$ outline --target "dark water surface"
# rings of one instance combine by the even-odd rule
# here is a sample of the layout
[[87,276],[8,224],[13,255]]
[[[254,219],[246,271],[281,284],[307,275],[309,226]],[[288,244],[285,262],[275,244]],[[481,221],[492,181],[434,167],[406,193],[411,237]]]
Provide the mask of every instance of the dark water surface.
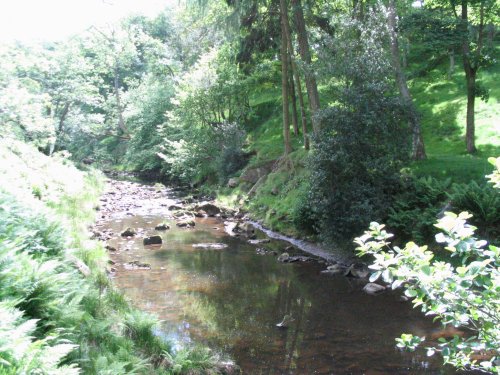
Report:
[[[256,252],[257,246],[249,244],[245,240],[228,236],[225,232],[222,220],[217,218],[196,218],[196,227],[192,229],[176,228],[174,220],[164,220],[169,212],[157,202],[137,200],[137,208],[127,212],[115,212],[103,226],[117,235],[107,242],[119,250],[110,257],[117,262],[115,281],[139,308],[156,313],[163,322],[162,334],[177,342],[203,342],[233,358],[247,374],[437,374],[445,372],[439,365],[439,358],[428,358],[423,351],[415,353],[402,353],[395,348],[394,338],[406,332],[427,336],[436,330],[436,326],[408,303],[400,302],[398,293],[389,292],[376,296],[366,295],[362,290],[364,283],[352,278],[324,276],[319,273],[326,266],[315,263],[280,264],[273,255],[260,255]],[[146,234],[160,234],[164,241],[161,247],[143,247],[142,238],[122,239],[119,234],[126,227],[143,228]],[[224,250],[210,250],[194,248],[193,243],[220,242],[230,245]],[[152,270],[125,270],[121,264],[136,260],[151,264]],[[269,244],[258,246],[281,251],[288,243],[274,240]],[[293,320],[286,330],[275,327],[286,315],[291,315]],[[160,222],[168,222],[172,228],[164,232],[156,232],[153,227]]]

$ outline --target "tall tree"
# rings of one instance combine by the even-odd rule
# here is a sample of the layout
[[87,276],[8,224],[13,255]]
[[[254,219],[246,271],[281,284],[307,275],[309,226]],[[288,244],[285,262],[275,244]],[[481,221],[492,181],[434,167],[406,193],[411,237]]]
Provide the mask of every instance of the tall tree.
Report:
[[[303,137],[304,144],[304,148],[309,151],[309,140],[307,132],[307,122],[301,83],[299,71],[296,64],[293,45],[292,36],[288,14],[288,12],[282,15],[284,16],[284,23],[288,49],[289,53],[290,61],[290,65],[292,72],[291,76],[292,88],[294,94],[295,92],[295,88],[299,100],[299,104],[301,113],[301,121]],[[295,129],[295,123],[294,126],[294,132],[298,133]],[[295,85],[293,85],[294,79],[295,81]],[[296,111],[295,107],[293,111]]]
[[314,133],[319,130],[319,125],[315,115],[320,108],[320,103],[316,80],[314,73],[311,69],[311,63],[312,61],[305,20],[301,0],[291,0],[291,2],[294,14],[298,45],[301,58],[306,65],[305,74],[305,81],[309,100],[309,104],[311,111]]
[[391,53],[393,66],[396,80],[400,94],[409,107],[411,112],[410,117],[410,126],[412,133],[412,160],[421,160],[426,158],[425,149],[419,120],[407,83],[406,77],[401,64],[398,36],[396,30],[396,9],[394,0],[389,0],[388,9],[388,17],[387,17],[390,40]]
[[281,37],[281,53],[282,75],[282,95],[283,117],[283,126],[284,148],[284,155],[287,156],[291,151],[289,119],[289,109],[288,76],[289,78],[288,70],[289,56],[288,52],[286,28],[286,19],[287,9],[286,0],[280,0]]

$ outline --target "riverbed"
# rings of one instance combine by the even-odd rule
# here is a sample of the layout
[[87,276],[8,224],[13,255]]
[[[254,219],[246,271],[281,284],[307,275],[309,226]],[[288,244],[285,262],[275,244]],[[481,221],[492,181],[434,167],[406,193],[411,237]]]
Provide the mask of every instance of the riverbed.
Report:
[[[269,243],[251,244],[246,236],[230,236],[224,229],[226,217],[194,217],[195,226],[178,228],[174,208],[186,204],[174,190],[159,186],[152,186],[130,181],[110,181],[108,189],[101,199],[100,217],[95,228],[100,238],[106,241],[112,262],[109,271],[115,282],[137,307],[155,314],[163,321],[157,333],[178,346],[202,343],[234,360],[246,374],[432,374],[453,373],[440,365],[440,358],[426,357],[424,350],[411,353],[401,352],[395,346],[394,338],[406,332],[428,337],[436,333],[439,327],[406,302],[402,301],[400,292],[387,291],[375,296],[367,294],[362,290],[367,281],[340,275],[325,275],[321,273],[327,266],[326,262],[308,259],[299,249],[291,249],[287,241],[270,239]],[[304,255],[304,261],[283,264],[276,259],[286,250],[296,255]],[[143,246],[143,238],[154,235],[161,236],[162,245]],[[120,234],[127,228],[135,229],[136,235],[127,237]],[[223,244],[215,249],[195,246],[208,243]],[[166,224],[170,229],[154,230],[160,224]],[[265,234],[257,232],[257,238],[266,239]],[[129,264],[149,266],[136,269]]]

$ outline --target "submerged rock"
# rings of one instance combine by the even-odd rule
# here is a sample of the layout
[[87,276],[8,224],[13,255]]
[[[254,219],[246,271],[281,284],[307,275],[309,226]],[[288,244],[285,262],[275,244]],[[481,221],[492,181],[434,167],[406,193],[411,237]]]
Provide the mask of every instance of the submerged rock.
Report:
[[114,252],[118,250],[114,247],[109,245],[106,245],[105,248],[106,250]]
[[367,278],[370,274],[370,272],[366,265],[361,263],[354,263],[346,270],[345,275],[345,276],[363,279]]
[[126,270],[149,270],[151,269],[151,265],[150,264],[141,262],[136,260],[137,261],[127,262],[129,263],[124,263],[123,266]]
[[363,289],[364,292],[370,295],[374,295],[378,294],[382,292],[386,289],[384,286],[374,283],[367,283]]
[[345,270],[344,269],[343,267],[337,264],[333,265],[328,266],[326,270],[321,271],[321,274],[326,275],[332,275],[343,274]]
[[162,244],[162,237],[157,235],[154,236],[146,237],[143,239],[143,243],[145,246],[150,245],[155,245]]
[[121,235],[123,237],[131,237],[136,235],[136,231],[132,228],[128,228],[122,232]]
[[191,227],[195,226],[195,221],[192,219],[185,219],[176,223],[177,226],[180,227]]
[[247,241],[250,242],[248,243],[255,245],[263,244],[271,242],[270,241],[270,239],[252,239]]
[[194,244],[191,246],[195,248],[212,249],[223,249],[228,247],[228,245],[223,243],[199,243],[198,244]]

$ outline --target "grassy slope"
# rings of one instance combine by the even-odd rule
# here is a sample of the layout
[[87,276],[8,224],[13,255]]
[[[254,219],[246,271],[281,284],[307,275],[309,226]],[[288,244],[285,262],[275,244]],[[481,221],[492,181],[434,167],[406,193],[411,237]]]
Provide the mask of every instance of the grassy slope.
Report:
[[[479,152],[475,155],[468,155],[465,150],[464,132],[465,126],[466,96],[464,75],[461,69],[460,61],[457,61],[457,68],[451,80],[447,80],[446,75],[447,66],[438,67],[423,78],[415,78],[409,83],[416,105],[422,117],[423,132],[428,160],[412,163],[408,168],[417,176],[433,176],[437,178],[450,178],[455,182],[467,182],[471,180],[484,181],[484,175],[491,172],[491,167],[487,161],[487,157],[500,155],[500,87],[497,83],[500,76],[500,63],[480,72],[479,78],[483,85],[490,89],[490,97],[488,102],[476,100],[476,142]],[[290,155],[293,162],[292,172],[279,167],[257,190],[256,196],[247,202],[246,206],[256,218],[263,219],[268,227],[293,235],[298,234],[291,224],[293,210],[297,205],[303,181],[307,178],[307,172],[304,167],[302,142],[300,134],[298,138],[292,137],[294,152]],[[249,136],[249,149],[255,153],[249,164],[249,168],[279,158],[283,153],[280,92],[275,88],[268,87],[253,93],[252,105],[257,116]],[[239,202],[244,193],[241,187],[234,190],[222,189],[219,193],[220,199],[227,204]]]
[[490,90],[490,96],[488,102],[476,99],[476,144],[479,152],[473,156],[466,154],[464,137],[465,131],[466,103],[466,93],[464,73],[460,69],[460,62],[457,62],[457,69],[451,80],[447,80],[445,72],[446,67],[434,70],[425,78],[416,78],[411,83],[411,91],[422,118],[423,135],[428,156],[426,161],[415,163],[411,167],[417,175],[429,175],[439,178],[451,177],[455,182],[467,182],[471,180],[484,181],[484,175],[490,172],[491,167],[486,161],[489,156],[500,156],[500,86],[498,82],[500,75],[500,64],[493,65],[486,70],[480,71],[479,78],[482,84]]

